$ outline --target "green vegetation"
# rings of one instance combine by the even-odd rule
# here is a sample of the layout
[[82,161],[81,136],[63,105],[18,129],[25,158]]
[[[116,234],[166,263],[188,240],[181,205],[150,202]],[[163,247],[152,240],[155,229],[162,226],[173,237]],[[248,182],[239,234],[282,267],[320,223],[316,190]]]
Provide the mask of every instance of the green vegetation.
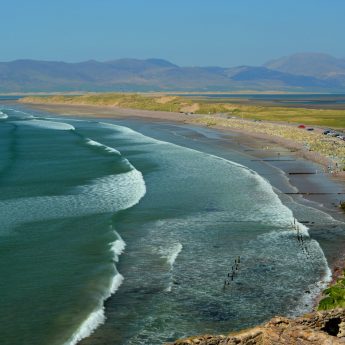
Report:
[[345,110],[312,109],[306,108],[279,107],[273,106],[261,106],[245,105],[233,103],[209,103],[205,101],[200,101],[200,109],[199,113],[203,114],[226,113],[229,115],[248,119],[270,121],[279,121],[297,123],[302,123],[308,125],[315,125],[334,128],[345,128]]
[[126,108],[160,111],[185,112],[192,112],[200,114],[223,114],[230,117],[234,116],[247,119],[271,121],[280,121],[296,123],[303,123],[307,125],[315,125],[334,128],[345,128],[345,110],[310,109],[304,108],[297,108],[266,106],[255,106],[231,103],[227,102],[214,102],[211,100],[196,98],[195,99],[176,96],[170,96],[162,94],[146,94],[104,93],[102,94],[89,94],[78,96],[59,96],[37,97],[27,97],[22,99],[22,102],[33,103],[68,104],[106,106],[116,106]]
[[328,296],[324,298],[319,302],[318,309],[319,310],[326,310],[338,308],[344,308],[345,306],[345,278],[343,277],[337,281],[334,285],[324,290],[324,294]]
[[35,97],[26,97],[20,100],[21,102],[28,103],[60,104],[106,106],[115,106],[125,108],[159,111],[166,111],[179,112],[182,106],[189,106],[190,101],[170,96],[152,97],[154,96],[145,96],[138,94],[105,93],[103,94],[89,94],[78,96],[57,96]]

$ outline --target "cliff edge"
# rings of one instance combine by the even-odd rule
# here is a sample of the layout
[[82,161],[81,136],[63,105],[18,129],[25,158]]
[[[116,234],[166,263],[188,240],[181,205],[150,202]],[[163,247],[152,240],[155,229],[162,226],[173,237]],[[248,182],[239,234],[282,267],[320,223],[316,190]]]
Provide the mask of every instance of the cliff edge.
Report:
[[285,345],[332,345],[345,344],[345,309],[337,309],[329,311],[320,311],[311,313],[298,318],[292,319],[281,317],[276,317],[267,322],[266,324],[236,333],[232,333],[226,336],[222,335],[207,335],[192,337],[165,344],[166,345],[261,345],[276,345],[280,344]]

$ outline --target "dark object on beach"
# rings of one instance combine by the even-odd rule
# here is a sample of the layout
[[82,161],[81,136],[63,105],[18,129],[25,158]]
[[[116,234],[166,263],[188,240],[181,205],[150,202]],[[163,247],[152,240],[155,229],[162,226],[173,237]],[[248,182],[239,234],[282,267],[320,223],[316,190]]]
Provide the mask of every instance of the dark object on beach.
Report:
[[307,131],[314,131],[314,128],[307,128]]
[[339,203],[339,207],[344,211],[345,211],[345,201],[342,201]]

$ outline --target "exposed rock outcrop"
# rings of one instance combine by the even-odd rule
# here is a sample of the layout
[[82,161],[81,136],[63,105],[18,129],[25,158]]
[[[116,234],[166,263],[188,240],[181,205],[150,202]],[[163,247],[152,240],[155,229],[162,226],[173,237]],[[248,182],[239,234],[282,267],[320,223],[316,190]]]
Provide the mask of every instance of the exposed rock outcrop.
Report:
[[332,345],[345,344],[345,309],[336,309],[330,311],[314,312],[295,319],[290,319],[282,317],[276,317],[272,319],[266,324],[236,333],[232,333],[226,336],[222,335],[215,336],[211,335],[207,335],[192,337],[185,339],[178,340],[173,343],[165,344],[166,345],[276,345],[280,344],[285,345]]

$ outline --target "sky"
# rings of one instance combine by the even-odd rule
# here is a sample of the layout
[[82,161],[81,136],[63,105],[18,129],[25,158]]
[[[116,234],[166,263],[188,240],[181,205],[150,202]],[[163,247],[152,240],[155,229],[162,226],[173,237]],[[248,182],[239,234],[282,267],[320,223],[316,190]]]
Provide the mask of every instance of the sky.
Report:
[[122,58],[163,58],[182,66],[217,66],[230,67],[238,65],[260,65],[269,60],[299,52],[321,52],[345,59],[344,35],[345,31],[345,0],[339,0],[0,0],[0,61],[9,61],[19,59],[31,59],[76,62],[94,59],[100,61],[107,61]]

